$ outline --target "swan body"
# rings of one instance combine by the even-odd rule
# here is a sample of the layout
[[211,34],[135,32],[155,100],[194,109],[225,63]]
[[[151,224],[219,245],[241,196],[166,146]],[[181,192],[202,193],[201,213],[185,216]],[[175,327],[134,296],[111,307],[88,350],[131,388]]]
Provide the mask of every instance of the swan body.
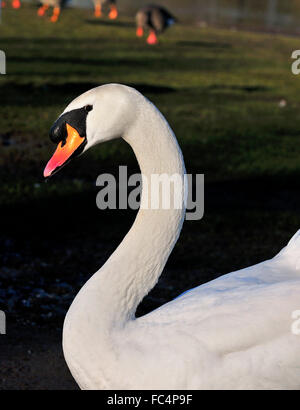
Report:
[[[230,273],[187,292],[143,317],[135,318],[136,307],[156,283],[179,235],[184,217],[184,206],[180,209],[140,209],[132,227],[120,245],[107,261],[86,283],[75,298],[66,316],[63,332],[63,347],[66,360],[73,376],[82,389],[300,389],[300,336],[291,332],[292,312],[300,309],[300,231],[294,236],[286,247],[274,258],[251,267]],[[81,153],[98,143],[122,136],[133,148],[143,175],[149,176],[154,173],[172,175],[185,173],[183,158],[176,139],[166,120],[150,102],[134,89],[119,84],[110,84],[90,90],[73,101],[54,125],[51,131],[51,137],[55,142],[65,137],[66,122],[78,131],[82,139],[87,134]],[[54,157],[62,152],[62,147],[60,152],[55,154],[46,167],[44,175],[48,176],[55,172],[55,166],[63,166]],[[184,205],[184,192],[181,199]],[[69,137],[64,146],[68,146]],[[143,189],[141,202],[145,193]]]

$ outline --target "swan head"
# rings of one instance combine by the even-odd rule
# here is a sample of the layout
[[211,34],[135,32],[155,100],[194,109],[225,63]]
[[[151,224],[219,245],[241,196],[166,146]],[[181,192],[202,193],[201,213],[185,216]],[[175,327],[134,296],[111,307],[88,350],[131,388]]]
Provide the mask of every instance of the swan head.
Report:
[[50,129],[50,138],[57,146],[56,150],[46,166],[44,172],[44,178],[50,177],[73,159],[81,154],[94,145],[106,141],[121,137],[127,132],[129,126],[133,121],[136,110],[132,106],[133,96],[137,94],[137,91],[129,87],[118,84],[109,84],[91,89],[75,99],[69,104]]

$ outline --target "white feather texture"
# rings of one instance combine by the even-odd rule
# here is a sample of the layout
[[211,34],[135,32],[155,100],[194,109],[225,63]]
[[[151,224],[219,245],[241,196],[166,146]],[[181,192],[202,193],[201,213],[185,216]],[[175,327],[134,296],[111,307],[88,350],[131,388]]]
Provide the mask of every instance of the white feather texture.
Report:
[[[300,337],[291,332],[292,312],[300,309],[300,232],[295,235],[287,246],[274,258],[254,266],[231,273],[206,284],[193,289],[156,310],[140,318],[135,318],[135,308],[156,283],[179,236],[184,217],[184,209],[141,209],[131,229],[114,253],[81,289],[70,308],[65,320],[63,335],[63,345],[65,357],[72,374],[82,389],[300,389]],[[176,139],[166,120],[150,102],[134,89],[122,85],[110,84],[89,91],[72,102],[64,112],[90,104],[94,107],[87,117],[87,149],[95,144],[122,136],[133,148],[143,175],[185,173],[183,158]]]

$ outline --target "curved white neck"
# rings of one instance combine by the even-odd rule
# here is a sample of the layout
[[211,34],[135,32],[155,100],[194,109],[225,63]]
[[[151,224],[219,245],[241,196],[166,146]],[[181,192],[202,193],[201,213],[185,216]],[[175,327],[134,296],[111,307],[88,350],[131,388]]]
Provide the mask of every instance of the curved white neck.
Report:
[[[183,206],[179,209],[140,209],[132,227],[120,245],[104,265],[84,286],[75,299],[67,315],[66,323],[72,319],[81,327],[81,331],[91,335],[96,332],[104,334],[114,327],[121,327],[134,317],[137,306],[143,298],[155,285],[162,271],[170,253],[178,238],[183,222],[185,211]],[[146,99],[139,95],[136,118],[124,135],[124,139],[132,146],[141,169],[142,174],[150,180],[152,174],[178,174],[183,178],[185,170],[182,154],[175,137],[167,122],[157,109]],[[183,191],[180,200],[184,204]],[[142,202],[145,194],[143,189]]]

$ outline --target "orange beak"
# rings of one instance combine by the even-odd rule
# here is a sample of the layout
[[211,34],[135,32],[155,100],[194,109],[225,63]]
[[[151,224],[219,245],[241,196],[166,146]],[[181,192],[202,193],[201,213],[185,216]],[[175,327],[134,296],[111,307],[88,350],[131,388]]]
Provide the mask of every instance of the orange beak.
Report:
[[62,141],[58,144],[57,148],[53,155],[47,164],[44,171],[44,176],[45,178],[50,176],[61,167],[67,163],[68,161],[78,149],[83,144],[86,142],[86,138],[80,136],[76,129],[75,129],[67,123],[66,124],[67,134],[67,138],[64,145]]

